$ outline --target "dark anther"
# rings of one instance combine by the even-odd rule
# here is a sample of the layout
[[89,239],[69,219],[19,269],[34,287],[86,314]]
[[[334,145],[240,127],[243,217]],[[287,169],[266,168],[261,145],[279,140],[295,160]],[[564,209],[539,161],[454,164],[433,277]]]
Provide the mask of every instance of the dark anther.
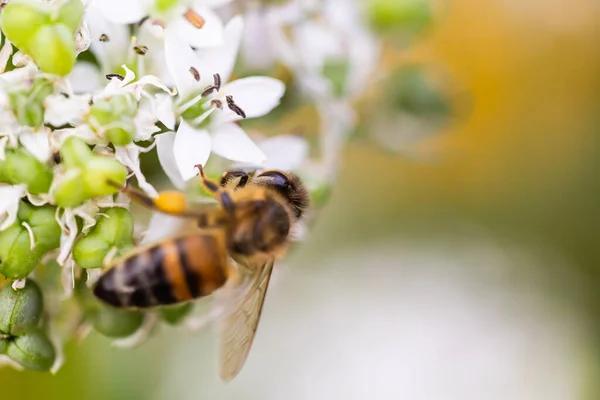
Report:
[[213,85],[210,85],[205,88],[201,95],[201,97],[205,97],[209,95],[218,89]]
[[142,26],[144,22],[146,22],[150,17],[148,16],[143,17],[140,21],[139,20],[138,26]]
[[228,108],[243,118],[246,118],[246,113],[236,104],[235,103],[233,98],[231,95],[227,95],[226,98]]
[[148,47],[147,46],[139,45],[134,47],[134,51],[139,55],[144,55],[147,53],[148,49]]
[[220,74],[217,73],[213,75],[214,83],[214,85],[217,91],[219,91],[221,87],[221,79]]
[[201,77],[200,74],[196,68],[192,66],[190,66],[189,71],[192,74],[193,78],[197,81],[199,81]]
[[122,81],[124,80],[124,76],[120,74],[116,73],[108,73],[110,74],[106,74],[106,79],[111,80],[112,78],[116,78]]
[[107,35],[103,33],[103,34],[100,35],[99,40],[101,42],[108,42],[109,40],[109,39],[108,35]]
[[223,108],[223,105],[221,101],[217,99],[212,99],[214,100],[211,100],[210,104],[215,107],[221,109]]

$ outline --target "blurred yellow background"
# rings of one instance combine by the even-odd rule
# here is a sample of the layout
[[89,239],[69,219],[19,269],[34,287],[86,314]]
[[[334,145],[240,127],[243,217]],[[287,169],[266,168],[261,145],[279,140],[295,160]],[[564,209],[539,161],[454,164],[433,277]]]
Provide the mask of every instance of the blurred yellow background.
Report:
[[[251,358],[237,381],[225,387],[218,383],[212,336],[208,331],[194,337],[178,329],[164,331],[137,349],[115,349],[97,333],[67,348],[68,363],[55,375],[0,369],[0,386],[5,399],[289,399],[353,398],[362,399],[571,399],[600,397],[600,317],[600,251],[598,245],[600,91],[600,3],[595,0],[507,0],[488,2],[453,0],[440,4],[435,26],[400,56],[442,68],[455,86],[469,95],[467,111],[441,132],[416,144],[411,158],[394,155],[365,140],[354,140],[345,153],[342,173],[313,233],[290,259],[267,298],[264,317]],[[402,133],[402,125],[387,128]]]

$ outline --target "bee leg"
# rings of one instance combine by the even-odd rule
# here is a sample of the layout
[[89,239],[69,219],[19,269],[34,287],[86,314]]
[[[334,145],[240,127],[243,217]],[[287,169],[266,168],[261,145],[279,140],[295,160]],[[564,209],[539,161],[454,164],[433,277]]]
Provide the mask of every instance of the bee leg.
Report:
[[220,183],[222,187],[226,186],[232,179],[240,178],[239,182],[235,187],[235,189],[244,188],[247,183],[249,178],[249,174],[243,171],[239,170],[231,170],[225,172],[222,176]]
[[145,193],[128,185],[124,189],[122,186],[112,182],[108,183],[122,190],[120,191],[131,199],[131,200],[142,204],[148,208],[167,214],[176,215],[185,215],[190,213],[187,207],[187,203],[185,195],[183,193],[175,191],[166,191],[160,192],[156,198],[152,198]]
[[219,201],[225,210],[231,212],[235,209],[235,205],[232,200],[228,192],[224,188],[220,186],[215,182],[206,177],[202,165],[199,164],[195,166],[199,171],[203,186]]

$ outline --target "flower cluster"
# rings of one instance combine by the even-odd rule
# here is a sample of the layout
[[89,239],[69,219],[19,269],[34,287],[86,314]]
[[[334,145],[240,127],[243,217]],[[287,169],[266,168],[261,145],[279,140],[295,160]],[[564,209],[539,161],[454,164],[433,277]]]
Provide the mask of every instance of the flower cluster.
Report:
[[[92,328],[124,345],[139,342],[159,322],[178,323],[190,312],[191,304],[144,313],[110,308],[97,301],[88,287],[111,259],[136,245],[165,236],[174,223],[157,213],[147,226],[131,209],[128,199],[118,193],[131,177],[151,197],[158,195],[152,181],[159,165],[174,187],[193,193],[197,164],[206,165],[206,173],[215,175],[232,166],[294,170],[306,180],[316,204],[322,203],[336,171],[340,149],[355,123],[353,103],[365,89],[377,59],[377,42],[363,24],[356,3],[350,0],[268,2],[215,0],[47,0],[5,0],[0,3],[0,290],[0,359],[28,369],[54,370],[60,366],[62,342],[81,337]],[[290,127],[286,116],[301,113],[307,108],[316,113],[319,124]]]

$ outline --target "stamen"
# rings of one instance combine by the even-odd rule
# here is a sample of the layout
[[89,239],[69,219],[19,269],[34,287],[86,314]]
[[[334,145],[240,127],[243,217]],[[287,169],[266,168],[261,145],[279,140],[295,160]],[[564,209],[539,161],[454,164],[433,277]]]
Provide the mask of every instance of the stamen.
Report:
[[190,66],[189,71],[192,75],[196,81],[199,81],[201,77],[200,74],[196,68],[192,66]]
[[205,22],[206,22],[204,18],[191,9],[188,9],[184,14],[184,18],[194,26],[195,28],[200,29],[204,26]]
[[103,34],[100,35],[99,40],[101,42],[108,42],[109,40],[109,39],[108,35],[103,33]]
[[120,74],[116,73],[110,73],[105,75],[106,79],[111,80],[112,78],[116,78],[121,81],[125,80],[124,79],[124,76]]
[[214,85],[217,91],[219,91],[221,88],[221,83],[222,83],[221,79],[220,74],[217,73],[213,75]]
[[219,109],[223,109],[223,106],[222,101],[221,101],[217,99],[212,99],[214,100],[211,100],[210,104],[215,107]]
[[243,118],[246,118],[246,113],[236,104],[235,103],[233,98],[231,95],[227,95],[226,98],[228,108]]
[[33,251],[35,250],[35,237],[33,231],[31,227],[27,222],[23,221],[22,224],[28,232],[29,236],[30,244],[30,250]]
[[202,91],[201,97],[205,97],[209,95],[218,89],[213,85],[209,85],[211,86],[207,86],[203,92]]
[[147,46],[139,45],[134,47],[134,51],[139,55],[144,55],[147,53],[148,49],[148,47]]
[[142,26],[144,22],[146,22],[150,17],[148,16],[143,17],[138,23],[138,26]]

